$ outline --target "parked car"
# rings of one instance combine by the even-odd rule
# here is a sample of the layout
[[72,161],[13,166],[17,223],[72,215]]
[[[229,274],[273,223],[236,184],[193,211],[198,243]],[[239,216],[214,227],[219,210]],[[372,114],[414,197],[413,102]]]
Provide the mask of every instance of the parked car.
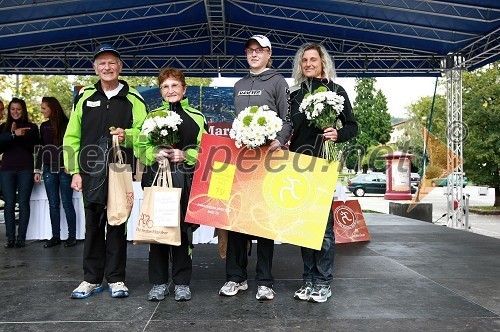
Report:
[[[448,182],[448,178],[447,177],[445,178],[435,178],[431,180],[431,186],[434,187],[443,187],[447,186]],[[468,184],[468,180],[464,175],[463,180],[462,187],[464,187]],[[457,182],[456,186],[460,185]]]
[[[362,197],[366,194],[385,194],[387,184],[386,179],[386,175],[382,173],[372,173],[368,174],[361,174],[354,177],[347,182],[347,189],[351,192],[357,197]],[[417,187],[413,185],[411,187],[411,193],[413,194],[417,192]]]
[[[355,196],[360,197],[364,196],[366,193],[385,194],[386,190],[386,175],[382,173],[373,173],[369,174],[361,174],[353,178],[348,181],[347,189],[355,195]],[[417,188],[414,186],[411,187],[411,192],[415,193]]]
[[420,183],[421,179],[420,175],[417,173],[411,173],[410,177],[411,185],[414,186],[418,187]]
[[364,196],[366,192],[367,193],[371,193],[384,194],[386,190],[386,175],[382,174],[361,174],[355,177],[348,181],[347,189],[352,192],[355,196],[360,197]]

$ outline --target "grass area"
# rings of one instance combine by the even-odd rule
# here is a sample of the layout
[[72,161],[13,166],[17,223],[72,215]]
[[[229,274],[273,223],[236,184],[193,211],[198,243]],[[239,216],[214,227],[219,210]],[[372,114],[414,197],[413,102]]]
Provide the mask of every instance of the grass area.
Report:
[[500,211],[500,207],[490,206],[471,206],[468,208],[477,210],[492,211]]

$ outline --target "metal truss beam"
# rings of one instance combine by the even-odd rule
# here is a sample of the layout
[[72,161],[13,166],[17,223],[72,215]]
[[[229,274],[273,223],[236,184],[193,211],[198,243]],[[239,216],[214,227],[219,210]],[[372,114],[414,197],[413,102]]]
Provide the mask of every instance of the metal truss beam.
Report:
[[[449,29],[432,28],[427,26],[407,23],[396,23],[389,20],[371,19],[367,20],[366,17],[342,14],[338,14],[301,9],[290,7],[256,3],[252,1],[241,1],[229,0],[232,4],[251,15],[255,15],[274,20],[291,20],[300,23],[310,23],[338,28],[346,28],[352,30],[368,31],[385,35],[392,35],[409,38],[416,38],[420,40],[435,41],[443,42],[452,44],[457,42],[461,42],[473,39],[478,37],[478,35]],[[402,8],[393,6],[387,6],[393,9],[402,10]],[[453,40],[450,40],[450,34],[453,34]]]
[[[491,18],[491,13],[500,11],[495,9],[485,7],[478,5],[473,5],[463,4],[455,2],[436,0],[417,1],[413,0],[401,0],[397,1],[391,0],[363,0],[363,6],[395,10],[429,15],[446,18],[453,18],[467,21],[494,22]],[[335,0],[335,2],[346,3],[359,3],[359,0]]]
[[[124,63],[123,75],[156,75],[161,68],[174,65],[184,70],[188,76],[209,76],[243,74],[248,73],[248,67],[245,56],[227,56],[223,55],[197,56],[182,55],[174,56],[122,56]],[[417,56],[403,58],[398,55],[372,54],[370,58],[360,55],[352,55],[336,56],[335,60],[337,73],[341,76],[390,76],[395,74],[420,75],[432,76],[440,73],[439,67],[435,67],[441,58]],[[92,54],[87,52],[82,54],[70,53],[65,54],[48,52],[35,54],[27,52],[13,56],[5,55],[0,58],[0,72],[7,74],[25,73],[66,74],[93,74],[91,66]],[[273,56],[273,67],[286,76],[290,76],[294,56]]]
[[462,185],[464,176],[463,171],[463,146],[464,132],[465,128],[462,119],[462,76],[464,57],[460,54],[449,54],[442,62],[445,77],[447,109],[447,166],[448,178],[447,185],[448,227],[464,229],[468,228],[464,213],[465,209],[465,199]]
[[207,20],[209,28],[210,33],[211,45],[211,50],[212,54],[217,54],[221,55],[226,54],[226,35],[225,30],[226,24],[225,15],[224,0],[205,0],[205,7],[207,15]]
[[[0,0],[0,12],[9,10],[13,9],[17,9],[32,8],[34,4],[32,0]],[[70,3],[78,1],[79,0],[37,0],[36,5],[40,6],[46,4],[59,4]]]
[[[88,13],[74,14],[70,13],[50,19],[27,19],[20,22],[6,23],[0,25],[0,34],[3,38],[12,37],[16,37],[22,35],[28,35],[32,36],[38,33],[44,33],[85,27],[98,26],[104,24],[112,24],[177,15],[189,10],[196,5],[203,1],[201,0],[185,0],[162,4],[141,6]],[[53,5],[55,2],[44,2],[48,5]]]
[[473,67],[474,69],[480,67],[485,64],[491,62],[491,58],[492,59],[499,56],[500,50],[500,28],[486,35],[474,42],[469,45],[459,52],[464,55],[465,59],[464,64],[467,67]]

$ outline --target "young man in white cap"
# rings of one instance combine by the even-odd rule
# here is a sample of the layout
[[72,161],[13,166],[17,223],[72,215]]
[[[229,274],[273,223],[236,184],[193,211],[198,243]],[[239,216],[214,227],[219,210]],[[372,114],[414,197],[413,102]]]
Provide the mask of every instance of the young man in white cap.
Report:
[[102,45],[95,50],[93,67],[99,80],[96,84],[82,88],[75,100],[74,107],[63,141],[64,149],[64,166],[72,176],[71,188],[82,193],[85,212],[85,237],[83,255],[84,280],[71,294],[71,298],[82,299],[103,290],[102,282],[105,277],[108,284],[110,293],[113,298],[127,297],[130,293],[124,283],[127,252],[126,223],[116,226],[110,226],[107,222],[107,214],[106,210],[108,186],[107,173],[110,143],[112,135],[117,135],[127,163],[133,164],[132,151],[146,115],[146,106],[141,95],[124,81],[118,79],[123,66],[119,53],[112,45]]
[[[276,139],[271,142],[269,151],[275,150],[286,144],[291,133],[291,123],[289,117],[289,87],[284,77],[271,67],[272,46],[268,38],[263,35],[254,35],[247,40],[245,50],[247,61],[250,67],[250,72],[236,83],[234,87],[234,104],[237,115],[247,107],[268,105],[271,110],[275,111],[283,121],[283,126]],[[226,282],[219,292],[220,295],[229,296],[237,295],[238,291],[248,289],[246,268],[248,263],[247,242],[253,239],[257,239],[257,252],[256,281],[258,288],[256,296],[257,300],[273,300],[275,293],[273,289],[274,278],[271,273],[274,248],[274,240],[257,237],[235,232],[229,231],[228,236],[226,264]]]

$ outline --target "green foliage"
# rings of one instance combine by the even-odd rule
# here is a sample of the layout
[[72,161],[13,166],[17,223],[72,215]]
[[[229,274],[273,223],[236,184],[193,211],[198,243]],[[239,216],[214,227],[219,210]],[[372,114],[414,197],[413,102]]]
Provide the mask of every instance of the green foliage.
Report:
[[387,102],[386,98],[380,90],[375,90],[374,85],[377,79],[373,78],[357,78],[355,89],[357,93],[354,103],[354,111],[358,125],[359,130],[355,143],[362,146],[365,149],[371,146],[376,146],[380,144],[384,144],[389,141],[392,129],[391,122],[391,118],[388,112]]
[[485,185],[497,188],[497,193],[500,189],[500,182],[499,178],[500,164],[500,132],[497,127],[500,122],[500,62],[498,61],[488,67],[471,72],[463,74],[463,91],[462,95],[463,109],[463,120],[467,129],[468,134],[463,143],[464,152],[464,171],[469,179],[473,182],[480,185]]
[[[432,113],[430,132],[440,139],[441,141],[446,142],[446,126],[447,122],[446,113],[446,97],[442,95],[436,94],[434,105],[434,110]],[[423,127],[427,128],[428,122],[431,116],[432,103],[433,97],[431,96],[420,98],[418,101],[410,105],[408,109],[409,113],[412,118],[420,123]]]
[[365,155],[362,160],[362,165],[363,169],[369,169],[373,171],[380,172],[386,170],[386,159],[382,157],[382,155],[395,152],[392,147],[385,145],[379,145],[377,146],[373,146],[369,147]]
[[[500,89],[500,61],[472,72],[463,72],[462,79],[462,115],[465,131],[463,144],[464,166],[464,172],[471,181],[480,185],[486,185],[500,189],[500,182],[499,177],[500,165],[500,132],[497,127],[500,122],[500,107],[499,103]],[[431,131],[441,141],[441,145],[434,142],[429,145],[430,153],[430,164],[437,167],[437,177],[446,169],[447,161],[447,149],[442,147],[443,143],[446,147],[446,98],[442,95],[437,95],[431,126]],[[409,113],[424,126],[429,118],[432,101],[432,97],[425,97],[410,106]]]

